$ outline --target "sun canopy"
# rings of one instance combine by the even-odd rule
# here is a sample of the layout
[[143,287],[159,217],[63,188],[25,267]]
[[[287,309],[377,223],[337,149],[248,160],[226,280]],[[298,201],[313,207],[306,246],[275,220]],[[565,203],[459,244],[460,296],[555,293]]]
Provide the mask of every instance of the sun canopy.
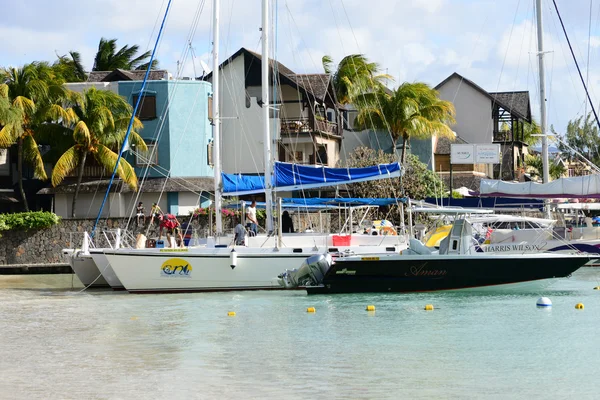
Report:
[[480,183],[480,196],[494,197],[541,198],[600,198],[600,175],[589,175],[580,177],[562,178],[544,184],[532,182],[516,183],[486,179],[482,179]]
[[[309,189],[389,178],[399,177],[401,170],[399,163],[383,164],[361,168],[338,168],[307,166],[289,163],[275,162],[272,188],[277,191],[292,191]],[[260,175],[222,174],[223,186],[223,195],[233,196],[260,193],[265,191],[264,176]]]

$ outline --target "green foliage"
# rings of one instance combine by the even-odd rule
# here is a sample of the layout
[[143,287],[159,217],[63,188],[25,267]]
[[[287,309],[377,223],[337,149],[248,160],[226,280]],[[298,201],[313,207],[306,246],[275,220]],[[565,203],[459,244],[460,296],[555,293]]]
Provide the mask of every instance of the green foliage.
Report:
[[0,231],[5,230],[27,230],[48,228],[59,223],[60,219],[56,214],[49,212],[38,211],[34,212],[30,212],[7,214],[0,214]]
[[530,146],[536,145],[541,139],[539,136],[533,136],[536,135],[541,135],[541,127],[533,118],[531,123],[523,122],[523,130],[524,142]]
[[404,144],[400,161],[405,162],[406,149],[411,138],[424,139],[434,136],[443,136],[454,140],[454,134],[449,125],[455,123],[454,117],[455,113],[454,105],[450,101],[441,100],[437,91],[424,83],[417,82],[415,83],[404,83],[391,93],[381,90],[364,94],[356,98],[354,103],[357,107],[358,113],[355,122],[357,129],[376,129],[388,131],[392,137],[394,149],[398,140],[402,139]]
[[[541,177],[543,169],[543,161],[539,155],[527,155],[525,159],[525,163],[528,168],[529,173],[533,176]],[[551,160],[549,167],[549,174],[552,179],[557,179],[561,177],[566,171],[566,169],[562,163],[558,163]]]
[[[391,198],[396,198],[406,196],[418,200],[439,195],[443,192],[443,181],[414,155],[408,153],[405,165],[403,165],[405,172],[402,178],[385,179],[373,181],[355,183],[348,186],[354,197]],[[347,163],[347,167],[364,167],[386,163],[395,162],[397,157],[393,154],[387,154],[380,150],[376,151],[373,149],[365,147],[359,147],[351,153]]]
[[[151,57],[151,52],[147,51],[136,57],[139,49],[139,45],[125,45],[117,51],[117,39],[109,39],[101,38],[99,44],[94,63],[93,71],[112,71],[118,68],[126,70],[143,70],[147,69],[148,64],[147,60]],[[152,64],[152,69],[156,69],[158,65],[158,61],[154,60]]]
[[87,80],[87,75],[81,61],[81,56],[79,52],[74,51],[70,51],[68,55],[58,56],[58,59],[54,62],[52,66],[58,75],[59,75],[67,82],[83,82]]
[[332,75],[332,80],[338,101],[342,104],[347,104],[354,103],[357,96],[382,89],[384,79],[393,79],[388,74],[379,74],[380,67],[377,63],[371,62],[362,54],[351,54],[342,59],[334,71],[333,61],[331,57],[326,55],[322,58],[322,62],[325,73]]
[[[599,129],[591,112],[586,117],[582,116],[568,122],[566,133],[561,137],[568,145],[598,166],[600,161],[600,138]],[[576,153],[560,142],[558,148],[568,159],[573,160],[577,158]],[[551,126],[552,133],[558,136],[553,126]]]

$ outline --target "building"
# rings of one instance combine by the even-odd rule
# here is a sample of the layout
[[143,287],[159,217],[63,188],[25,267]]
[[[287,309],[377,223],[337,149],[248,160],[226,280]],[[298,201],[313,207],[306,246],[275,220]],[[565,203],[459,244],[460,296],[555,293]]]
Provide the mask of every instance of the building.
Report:
[[[337,101],[329,74],[297,74],[281,63],[270,59],[270,76],[277,84],[269,83],[270,96],[272,149],[275,160],[302,164],[335,166],[340,158],[340,147],[342,138],[341,111]],[[247,49],[242,48],[226,59],[220,66],[221,107],[220,107],[222,143],[222,170],[227,173],[259,174],[264,171],[263,131],[262,98],[261,66],[263,61],[261,55]],[[212,72],[205,79],[212,82]]]
[[[485,176],[497,179],[512,180],[518,179],[520,170],[524,164],[524,159],[528,152],[524,134],[524,124],[532,121],[529,95],[528,91],[500,92],[488,92],[473,82],[455,72],[441,82],[435,87],[441,99],[453,102],[456,110],[456,124],[452,126],[460,142],[472,144],[484,144],[499,143],[501,148],[501,164],[495,165],[475,166],[471,169],[462,165],[458,171],[461,175],[470,174],[474,177]],[[434,171],[448,173],[443,175],[449,184],[449,147],[445,145],[438,147],[436,137],[430,140],[412,141],[412,153],[416,155]],[[466,179],[471,182],[471,189],[478,189],[478,179]]]
[[[148,213],[152,203],[157,202],[165,212],[181,215],[187,214],[197,207],[208,205],[213,186],[214,171],[210,163],[209,154],[212,135],[209,117],[209,99],[212,95],[211,83],[194,80],[170,80],[167,72],[163,70],[151,71],[144,92],[140,93],[145,71],[126,71],[118,69],[114,71],[98,71],[90,73],[87,83],[67,83],[69,89],[80,92],[92,87],[115,92],[124,97],[133,105],[142,96],[137,115],[144,125],[140,134],[148,146],[148,152],[136,151],[135,146],[124,156],[134,168],[140,182],[140,193],[134,193],[119,181],[111,192],[104,214],[111,217],[129,216],[137,201],[143,201]],[[77,216],[86,217],[95,216],[103,199],[112,171],[107,171],[92,158],[88,158],[84,172],[85,186],[78,197]],[[75,174],[57,188],[44,188],[39,194],[54,194],[54,209],[57,214],[64,217],[70,216]]]

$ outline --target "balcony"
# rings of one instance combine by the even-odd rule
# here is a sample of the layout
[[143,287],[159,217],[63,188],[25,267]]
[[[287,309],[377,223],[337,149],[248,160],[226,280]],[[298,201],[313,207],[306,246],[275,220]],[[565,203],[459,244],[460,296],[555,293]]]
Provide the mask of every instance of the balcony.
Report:
[[300,117],[302,118],[283,118],[280,120],[281,124],[281,133],[289,135],[292,134],[319,132],[334,135],[340,135],[338,125],[337,123],[325,120],[320,120],[316,118]]
[[[85,178],[98,178],[109,175],[106,171],[103,166],[95,165],[87,165],[84,167],[83,176]],[[77,177],[79,171],[77,167],[67,176],[72,177]]]

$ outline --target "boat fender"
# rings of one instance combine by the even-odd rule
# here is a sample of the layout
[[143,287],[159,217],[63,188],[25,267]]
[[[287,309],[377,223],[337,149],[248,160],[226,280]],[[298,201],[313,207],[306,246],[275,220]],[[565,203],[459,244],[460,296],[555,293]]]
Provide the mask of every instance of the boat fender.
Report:
[[237,253],[234,248],[231,252],[230,255],[230,266],[232,270],[237,266]]

